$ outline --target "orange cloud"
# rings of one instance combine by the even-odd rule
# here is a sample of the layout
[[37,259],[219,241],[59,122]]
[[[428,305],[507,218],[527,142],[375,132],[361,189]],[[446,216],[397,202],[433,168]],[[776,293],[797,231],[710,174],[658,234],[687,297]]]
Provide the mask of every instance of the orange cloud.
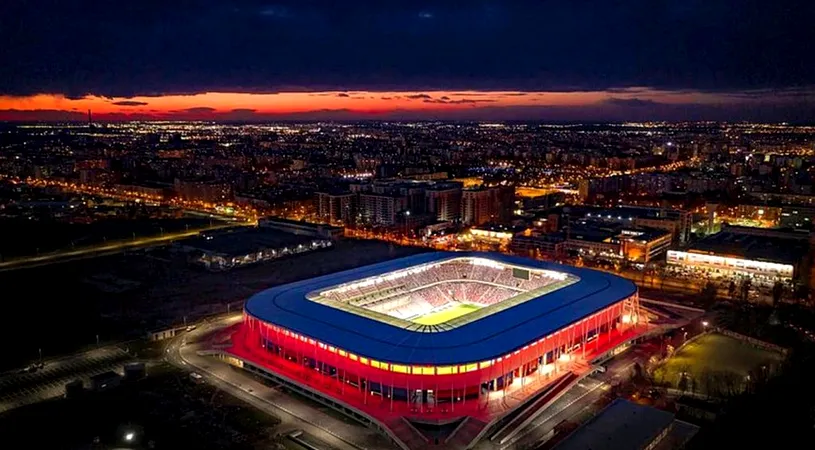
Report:
[[187,95],[143,96],[129,98],[109,98],[91,95],[77,99],[67,98],[63,95],[43,94],[24,97],[0,96],[0,119],[4,118],[1,111],[66,111],[83,112],[90,109],[97,118],[123,119],[130,116],[160,118],[184,116],[207,117],[229,114],[235,111],[272,115],[296,114],[317,111],[342,111],[374,114],[395,111],[431,111],[464,110],[488,106],[492,108],[533,106],[538,107],[576,107],[602,104],[623,105],[627,102],[671,104],[704,104],[733,103],[733,98],[725,95],[688,92],[660,91],[647,88],[627,88],[608,91],[547,92],[428,91],[414,92],[366,92],[362,91],[300,92],[287,92],[271,94],[233,93],[216,92]]

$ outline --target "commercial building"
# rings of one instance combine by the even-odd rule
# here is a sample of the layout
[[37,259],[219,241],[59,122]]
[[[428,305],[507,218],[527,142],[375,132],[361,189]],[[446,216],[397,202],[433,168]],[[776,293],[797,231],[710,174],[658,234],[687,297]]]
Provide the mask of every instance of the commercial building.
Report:
[[617,399],[602,411],[555,446],[555,450],[677,450],[682,448],[699,431],[699,427],[676,419],[674,414],[651,407],[634,403],[624,399]]
[[516,235],[525,231],[526,227],[516,227],[498,224],[486,224],[479,227],[474,227],[470,229],[470,234],[474,239],[486,242],[497,243],[509,242]]
[[693,222],[691,212],[687,211],[665,208],[622,205],[616,208],[602,209],[597,209],[593,212],[586,212],[587,217],[602,219],[635,226],[652,228],[664,230],[671,233],[675,242],[684,243],[689,241]]
[[549,228],[563,229],[567,224],[585,220],[618,224],[628,227],[643,227],[663,230],[671,233],[673,242],[678,243],[684,243],[689,241],[691,234],[691,228],[693,224],[693,217],[691,212],[682,210],[656,207],[645,207],[626,205],[621,205],[614,208],[605,208],[589,206],[569,206],[553,209],[547,218]]
[[565,254],[564,245],[565,238],[560,233],[533,233],[528,235],[524,234],[518,234],[513,237],[510,244],[510,250],[516,254],[532,256],[543,256],[551,258],[556,258]]
[[222,271],[292,255],[331,247],[333,243],[330,239],[299,236],[262,228],[236,230],[235,231],[210,233],[200,237],[180,241],[174,244],[190,255],[190,261],[212,271]]
[[785,206],[781,208],[780,215],[779,226],[783,228],[806,229],[808,230],[812,228],[813,222],[815,222],[815,207],[807,206]]
[[265,217],[258,220],[258,226],[265,229],[275,230],[300,236],[305,236],[323,238],[335,240],[344,237],[344,228],[321,224],[316,224],[277,217]]
[[642,227],[640,228],[633,228],[623,229],[616,239],[620,242],[622,256],[628,261],[636,263],[648,263],[664,255],[668,250],[672,242],[672,234],[664,230],[652,228]]
[[545,194],[532,197],[526,197],[522,199],[522,207],[524,211],[528,211],[542,209],[548,209],[563,205],[565,202],[565,194],[561,192],[552,192]]
[[582,363],[638,336],[645,328],[634,283],[607,273],[497,254],[468,252],[456,253],[437,252],[412,256],[269,289],[247,300],[243,325],[233,336],[229,356],[240,360],[243,368],[280,383],[382,430],[398,441],[398,428],[405,429],[403,417],[446,424],[472,416],[473,436],[507,412],[507,402],[518,402],[533,396],[539,389],[523,389],[524,385],[567,389],[580,378]]
[[805,264],[809,250],[809,235],[805,233],[784,232],[776,230],[726,226],[722,231],[695,243],[686,250],[669,250],[667,258],[668,264],[679,270],[692,273],[698,273],[713,277],[746,277],[762,283],[772,283],[776,281],[789,282],[796,278],[806,276]]
[[549,257],[558,257],[569,254],[586,258],[604,260],[614,262],[623,260],[634,263],[645,264],[662,257],[672,245],[672,234],[666,230],[643,227],[625,227],[617,223],[609,223],[593,220],[581,220],[563,231],[545,234],[541,233],[534,233],[530,235],[516,234],[512,239],[511,249],[522,254],[529,252],[538,252]]

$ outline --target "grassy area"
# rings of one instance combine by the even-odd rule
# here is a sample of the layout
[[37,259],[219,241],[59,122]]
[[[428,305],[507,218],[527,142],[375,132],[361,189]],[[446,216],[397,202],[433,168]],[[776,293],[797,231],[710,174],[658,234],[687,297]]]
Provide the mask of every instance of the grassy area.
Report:
[[[784,359],[781,354],[756,347],[729,336],[714,333],[705,335],[686,345],[668,359],[654,371],[654,379],[659,383],[665,383],[679,389],[685,384],[686,389],[709,395],[721,394],[725,391],[741,391],[748,376],[758,376],[763,372],[767,375]],[[685,382],[681,381],[684,373],[686,378]]]
[[423,325],[438,325],[459,317],[463,316],[479,309],[479,306],[468,304],[460,304],[440,311],[434,312],[411,320],[414,322]]

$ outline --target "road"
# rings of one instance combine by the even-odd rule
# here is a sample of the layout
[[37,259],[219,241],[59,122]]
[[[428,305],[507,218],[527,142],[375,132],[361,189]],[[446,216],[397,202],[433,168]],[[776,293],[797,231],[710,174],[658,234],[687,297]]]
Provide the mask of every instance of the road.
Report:
[[216,230],[236,226],[231,224],[174,233],[168,233],[158,236],[121,241],[68,251],[21,258],[8,261],[0,262],[0,272],[25,268],[31,268],[50,264],[67,262],[119,253],[123,251],[139,249],[166,244],[173,241],[196,236],[202,232]]
[[212,357],[200,356],[196,353],[204,347],[198,340],[215,330],[229,325],[241,319],[240,313],[201,325],[194,330],[174,338],[167,346],[166,357],[170,363],[180,368],[201,374],[209,383],[230,394],[281,420],[280,432],[286,433],[295,430],[303,430],[309,435],[323,442],[329,447],[339,450],[393,450],[393,445],[375,431],[347,419],[341,419],[336,415],[326,413],[317,408],[279,390],[262,383],[248,373],[234,368],[223,362]]
[[[534,420],[511,440],[504,445],[501,449],[535,448],[550,439],[549,433],[565,420],[576,422],[582,422],[594,414],[595,405],[610,388],[614,384],[620,383],[630,378],[635,363],[647,359],[650,355],[648,348],[636,346],[614,358],[605,365],[606,369],[605,373],[598,373],[583,379],[547,408]],[[480,445],[476,449],[483,450],[490,448],[486,445]]]
[[87,387],[90,377],[111,370],[121,373],[123,365],[132,360],[131,356],[116,346],[109,346],[55,360],[47,361],[44,368],[31,373],[9,372],[0,375],[0,413],[7,411],[14,408],[58,397],[64,395],[64,384],[81,378]]

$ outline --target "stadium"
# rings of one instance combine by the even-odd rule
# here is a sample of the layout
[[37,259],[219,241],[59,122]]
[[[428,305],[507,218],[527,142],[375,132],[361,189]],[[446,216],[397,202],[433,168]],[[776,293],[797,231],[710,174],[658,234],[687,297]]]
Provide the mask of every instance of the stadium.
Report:
[[247,369],[290,386],[357,419],[391,429],[396,418],[440,422],[466,416],[486,425],[556,384],[564,388],[588,371],[590,360],[641,334],[645,320],[640,311],[636,286],[628,280],[603,272],[491,253],[439,252],[416,255],[271,288],[248,299],[240,329],[233,336],[229,353]]

